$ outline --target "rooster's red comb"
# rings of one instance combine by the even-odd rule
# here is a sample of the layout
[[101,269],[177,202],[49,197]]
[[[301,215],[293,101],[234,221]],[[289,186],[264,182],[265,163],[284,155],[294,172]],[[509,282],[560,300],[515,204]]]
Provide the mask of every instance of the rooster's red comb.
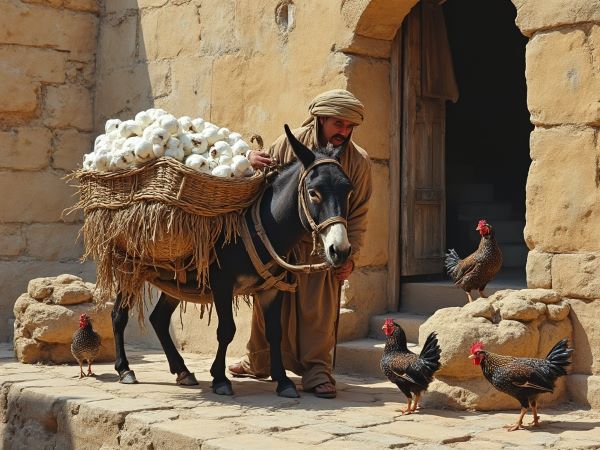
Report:
[[489,225],[485,219],[481,219],[480,221],[479,219],[478,225],[476,229],[479,230],[484,227],[489,227]]
[[470,349],[471,354],[475,354],[475,353],[484,349],[484,345],[483,342],[479,341],[473,343]]
[[385,321],[384,325],[387,326],[394,326],[394,322],[393,319],[389,318],[388,317]]

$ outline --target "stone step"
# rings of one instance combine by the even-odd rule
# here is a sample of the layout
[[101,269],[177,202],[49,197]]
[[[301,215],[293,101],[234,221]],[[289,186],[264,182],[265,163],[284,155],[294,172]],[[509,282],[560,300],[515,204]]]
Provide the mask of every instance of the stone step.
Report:
[[404,312],[397,312],[380,315],[375,315],[370,318],[369,338],[381,340],[385,340],[386,337],[381,328],[386,319],[391,318],[402,327],[405,332],[408,342],[418,342],[420,326],[429,318],[429,315],[423,314],[416,314]]
[[460,204],[458,208],[458,219],[461,221],[465,221],[476,224],[478,220],[485,219],[492,222],[496,219],[503,220],[510,218],[513,213],[513,205],[509,202],[495,202],[491,203],[487,202],[471,202]]
[[[423,314],[428,315],[432,314],[440,308],[462,306],[468,301],[465,292],[458,287],[453,285],[452,280],[448,280],[413,282],[407,282],[401,283],[400,311],[415,314]],[[488,285],[485,290],[486,295],[490,295],[499,290],[506,289],[526,289],[525,272],[523,268],[517,269],[511,269],[506,267],[502,269],[498,275]],[[476,298],[478,294],[476,290],[471,293]]]
[[353,309],[342,307],[340,309],[340,314],[338,332],[338,342],[344,342],[364,337],[368,332],[368,324],[365,319],[364,315]]
[[[380,362],[384,347],[384,340],[365,338],[337,344],[335,373],[359,375],[385,379],[385,375],[381,371],[380,366]],[[417,354],[421,351],[417,344],[409,343],[408,348]]]

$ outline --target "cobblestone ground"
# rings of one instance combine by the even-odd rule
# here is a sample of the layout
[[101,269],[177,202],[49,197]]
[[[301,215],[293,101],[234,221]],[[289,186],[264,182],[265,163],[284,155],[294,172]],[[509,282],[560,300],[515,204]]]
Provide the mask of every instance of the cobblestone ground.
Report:
[[423,410],[405,417],[397,410],[405,405],[405,398],[392,384],[377,380],[338,375],[337,399],[319,399],[307,392],[299,399],[283,399],[275,396],[275,383],[248,379],[233,379],[234,397],[215,396],[211,391],[209,369],[212,359],[190,354],[184,355],[189,368],[195,373],[201,385],[192,387],[176,386],[162,353],[129,348],[130,364],[141,383],[127,386],[119,384],[111,363],[94,365],[95,378],[78,379],[78,366],[22,365],[15,360],[9,346],[0,348],[0,449],[74,448],[109,449],[280,449],[312,448],[352,450],[397,448],[416,449],[497,449],[512,448],[535,449],[600,449],[600,411],[580,410],[576,405],[566,404],[557,409],[541,409],[542,428],[507,432],[502,425],[516,421],[518,411],[474,412],[443,410]]

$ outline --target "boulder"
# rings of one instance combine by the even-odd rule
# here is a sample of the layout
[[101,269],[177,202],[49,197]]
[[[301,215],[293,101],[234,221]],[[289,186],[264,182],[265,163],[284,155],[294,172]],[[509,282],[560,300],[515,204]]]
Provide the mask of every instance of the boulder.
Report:
[[[510,356],[544,358],[555,343],[566,337],[573,346],[573,328],[569,319],[570,304],[551,289],[500,290],[488,298],[481,298],[462,307],[440,309],[419,328],[419,341],[422,346],[430,332],[437,332],[441,353],[441,366],[422,403],[429,406],[474,409],[502,409],[518,407],[518,403],[509,396],[496,391],[483,376],[481,368],[468,359],[471,345],[477,341],[482,341],[487,351]],[[555,390],[555,394],[541,396],[542,402],[562,398],[566,391],[561,380],[561,389]]]
[[15,316],[14,347],[17,358],[24,363],[58,363],[75,362],[70,350],[72,335],[79,325],[79,315],[85,313],[90,316],[93,328],[101,336],[101,349],[97,361],[114,361],[115,351],[111,318],[111,305],[100,305],[94,302],[94,284],[84,282],[81,278],[68,274],[64,274],[57,277],[38,278],[30,281],[28,285],[28,292],[23,294],[16,300],[13,308]]

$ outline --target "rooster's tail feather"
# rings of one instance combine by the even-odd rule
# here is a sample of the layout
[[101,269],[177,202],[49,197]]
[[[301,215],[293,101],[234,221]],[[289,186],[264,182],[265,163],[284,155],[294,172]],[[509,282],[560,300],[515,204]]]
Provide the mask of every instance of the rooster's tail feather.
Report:
[[445,265],[446,271],[448,275],[455,279],[455,271],[461,259],[457,253],[454,249],[449,249],[445,256]]
[[441,350],[439,346],[436,332],[432,332],[428,336],[422,349],[419,356],[422,361],[427,369],[428,373],[428,378],[432,377],[434,373],[440,368],[440,358]]
[[548,364],[551,373],[555,378],[566,374],[566,370],[565,367],[571,364],[570,357],[573,349],[568,347],[568,339],[566,338],[558,342],[550,351],[545,359]]

